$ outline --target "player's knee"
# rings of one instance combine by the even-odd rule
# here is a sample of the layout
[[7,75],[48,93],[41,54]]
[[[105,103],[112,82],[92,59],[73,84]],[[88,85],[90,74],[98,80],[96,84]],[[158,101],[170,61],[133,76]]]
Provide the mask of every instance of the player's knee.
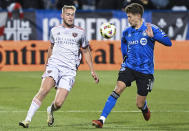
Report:
[[124,89],[125,88],[116,86],[114,91],[118,94],[120,95],[124,90]]
[[120,81],[119,82],[118,81],[114,91],[118,94],[120,95],[124,90],[126,87],[125,83],[124,83]]
[[141,103],[137,102],[136,105],[139,109],[142,109],[144,105],[145,104]]
[[59,101],[55,101],[54,106],[55,104],[56,109],[57,109],[61,108],[62,104],[63,103]]

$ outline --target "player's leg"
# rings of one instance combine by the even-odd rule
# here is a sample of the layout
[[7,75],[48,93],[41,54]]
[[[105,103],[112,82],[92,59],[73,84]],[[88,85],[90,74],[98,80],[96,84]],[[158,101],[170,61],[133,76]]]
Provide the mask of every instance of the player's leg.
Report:
[[105,105],[101,115],[99,119],[100,120],[94,120],[92,121],[92,125],[96,126],[98,128],[102,128],[103,125],[107,117],[115,105],[117,101],[117,100],[126,87],[131,86],[131,82],[134,80],[134,76],[132,74],[132,70],[128,68],[122,67],[119,72],[119,74],[116,86],[114,90],[110,96],[109,97]]
[[151,115],[150,111],[147,105],[147,103],[146,96],[137,95],[136,102],[137,107],[142,111],[144,119],[147,121],[150,119],[150,115]]
[[99,119],[100,120],[94,120],[92,121],[92,125],[96,126],[98,128],[102,128],[103,125],[107,117],[115,105],[117,101],[117,100],[126,87],[131,86],[131,82],[134,80],[134,76],[132,74],[132,70],[128,68],[122,67],[119,72],[119,74],[116,86],[114,90],[110,96],[109,97],[105,105],[101,115]]
[[138,94],[137,93],[136,102],[136,106],[140,109],[141,109],[147,105],[147,101],[146,98],[148,96],[142,96]]
[[150,115],[151,115],[150,111],[148,107],[146,97],[147,99],[148,91],[149,93],[152,89],[154,79],[153,75],[142,74],[140,73],[138,74],[137,75],[137,81],[136,79],[137,87],[137,93],[136,104],[139,109],[141,109],[142,112],[145,120],[148,121],[150,119]]
[[98,128],[102,128],[103,125],[107,117],[111,111],[114,107],[116,103],[118,98],[119,98],[121,94],[124,90],[126,87],[125,83],[121,81],[117,81],[117,82],[116,86],[114,90],[108,98],[106,102],[103,110],[99,119],[98,120],[94,120],[92,121],[92,125],[97,127]]
[[53,103],[52,110],[55,111],[59,109],[60,109],[67,97],[69,93],[70,92],[66,89],[62,88],[58,88],[56,94],[55,99]]
[[40,101],[41,103],[42,101],[49,92],[51,88],[55,86],[55,82],[53,78],[49,76],[50,77],[46,77],[42,79],[42,81],[40,89],[34,98]]
[[60,76],[61,79],[58,81],[57,86],[57,90],[55,98],[51,105],[47,108],[47,120],[48,126],[52,126],[54,122],[53,112],[61,108],[62,105],[66,99],[67,95],[68,97],[69,92],[72,88],[74,84],[75,81],[76,71],[70,70],[66,68],[67,69],[61,69],[64,71],[61,71]]
[[51,77],[47,77],[43,79],[42,80],[42,81],[40,89],[36,95],[33,99],[32,101],[26,117],[24,121],[20,122],[19,121],[19,125],[25,127],[23,128],[28,128],[30,121],[31,123],[32,118],[37,110],[38,110],[40,106],[42,101],[48,93],[52,87],[53,87],[55,83],[53,78]]
[[125,83],[121,81],[117,81],[117,82],[116,86],[114,90],[108,98],[103,110],[101,114],[101,117],[99,118],[102,118],[104,124],[105,120],[115,105],[117,101],[117,100],[126,87]]
[[57,88],[57,90],[56,94],[55,99],[51,105],[51,107],[50,105],[47,109],[47,118],[48,116],[47,120],[48,126],[52,126],[54,122],[53,112],[56,111],[61,108],[61,107],[66,99],[67,95],[68,97],[69,91],[63,88]]

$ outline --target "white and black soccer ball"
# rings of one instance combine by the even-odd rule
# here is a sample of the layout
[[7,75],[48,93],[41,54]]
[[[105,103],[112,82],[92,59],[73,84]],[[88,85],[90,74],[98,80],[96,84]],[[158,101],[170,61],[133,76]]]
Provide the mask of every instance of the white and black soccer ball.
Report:
[[109,39],[113,37],[116,33],[116,28],[114,24],[110,23],[105,23],[101,25],[100,28],[100,32],[103,37],[107,39]]

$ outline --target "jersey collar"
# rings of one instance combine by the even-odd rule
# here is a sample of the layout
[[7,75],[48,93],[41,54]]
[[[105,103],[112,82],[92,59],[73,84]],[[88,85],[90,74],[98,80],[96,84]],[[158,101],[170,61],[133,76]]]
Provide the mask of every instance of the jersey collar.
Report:
[[145,26],[145,24],[144,21],[139,29],[136,29],[132,27],[132,32],[139,31],[143,31],[143,30]]

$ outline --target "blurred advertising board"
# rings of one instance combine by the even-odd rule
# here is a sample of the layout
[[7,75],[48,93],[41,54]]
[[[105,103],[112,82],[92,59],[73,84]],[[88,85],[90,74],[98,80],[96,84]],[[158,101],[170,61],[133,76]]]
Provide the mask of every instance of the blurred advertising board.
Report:
[[184,40],[189,39],[189,32],[188,34],[189,28],[188,24],[189,22],[189,12],[165,12],[153,12],[152,15],[152,23],[153,23],[159,27],[164,31],[165,31],[168,36],[173,40]]
[[[3,19],[0,19],[0,40],[40,40],[49,41],[49,33],[51,28],[58,25],[62,24],[61,15],[61,11],[55,10],[33,10],[29,11],[24,11],[24,18],[20,19],[16,12],[11,19],[7,17],[7,12],[0,12],[0,17]],[[98,11],[94,12],[90,11],[78,11],[76,14],[75,25],[82,27],[86,30],[86,35],[88,40],[105,40],[101,37],[99,29],[102,23],[106,22],[110,22],[115,24],[117,31],[115,36],[111,40],[121,40],[122,31],[129,26],[128,20],[127,20],[125,12],[121,11]],[[181,12],[159,11],[161,12],[155,11],[145,11],[143,18],[145,22],[150,22],[158,26],[164,30],[172,40],[189,40],[189,25],[188,27],[189,19],[189,12]]]
[[1,16],[0,23],[0,31],[2,34],[0,33],[0,40],[13,40],[17,41],[22,40],[36,40],[37,36],[37,33],[40,29],[40,27],[36,25],[36,13],[34,12],[24,12],[24,18],[22,19],[20,19],[18,15],[12,15],[14,16],[10,18],[7,16],[7,12],[0,12],[0,18]]

